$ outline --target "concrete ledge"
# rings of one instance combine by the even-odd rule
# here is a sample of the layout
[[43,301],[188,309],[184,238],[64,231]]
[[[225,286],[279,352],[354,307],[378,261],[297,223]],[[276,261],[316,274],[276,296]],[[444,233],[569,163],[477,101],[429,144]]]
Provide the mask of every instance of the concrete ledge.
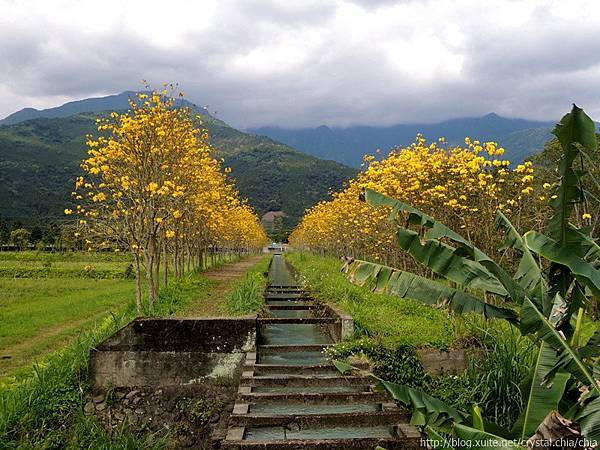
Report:
[[455,350],[445,351],[433,349],[419,349],[418,352],[419,357],[424,370],[430,374],[437,375],[444,373],[459,373],[465,370],[468,366],[468,362],[465,350]]
[[329,316],[335,318],[337,322],[327,325],[329,333],[336,343],[352,336],[354,333],[354,322],[352,317],[339,309],[337,306],[331,304],[327,304],[322,307],[325,316]]
[[92,390],[97,391],[112,387],[166,386],[204,383],[208,380],[223,377],[231,377],[236,374],[246,358],[247,352],[255,352],[256,344],[256,316],[248,316],[240,318],[173,319],[155,318],[134,320],[91,351],[89,365]]

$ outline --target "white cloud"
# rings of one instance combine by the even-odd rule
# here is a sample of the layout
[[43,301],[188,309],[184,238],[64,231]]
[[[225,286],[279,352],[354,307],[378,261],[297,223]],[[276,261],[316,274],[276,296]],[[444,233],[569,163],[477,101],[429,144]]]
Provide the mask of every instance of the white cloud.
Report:
[[342,0],[191,0],[171,2],[136,1],[0,1],[0,117],[26,106],[47,107],[71,99],[137,88],[142,77],[158,85],[165,80],[179,82],[189,99],[218,111],[221,118],[241,127],[268,125],[299,126],[369,124],[427,121],[491,112],[540,119],[557,119],[575,100],[597,116],[600,112],[600,4],[594,0],[560,1],[538,0],[526,1]]

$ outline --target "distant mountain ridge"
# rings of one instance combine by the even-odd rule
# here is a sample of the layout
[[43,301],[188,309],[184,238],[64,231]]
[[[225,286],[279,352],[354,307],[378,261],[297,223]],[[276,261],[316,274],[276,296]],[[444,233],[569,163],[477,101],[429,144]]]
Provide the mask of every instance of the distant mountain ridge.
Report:
[[552,137],[551,130],[555,122],[534,121],[523,119],[513,119],[502,117],[492,112],[484,116],[453,119],[431,124],[402,124],[383,127],[363,126],[355,126],[344,128],[332,128],[321,126],[316,128],[290,129],[271,127],[254,128],[247,131],[269,137],[320,158],[331,159],[350,166],[359,167],[365,154],[372,154],[378,149],[385,153],[394,147],[407,145],[414,141],[417,133],[422,133],[428,141],[436,140],[440,137],[445,137],[450,144],[462,143],[466,136],[483,141],[496,141],[506,149],[506,158],[518,163],[526,157],[543,149],[545,142]]
[[[275,127],[260,127],[246,130],[251,133],[264,136],[321,159],[331,160],[353,167],[360,167],[364,155],[379,149],[386,153],[393,147],[407,145],[413,142],[417,133],[421,133],[430,141],[443,136],[451,145],[463,142],[465,136],[484,141],[494,140],[506,149],[506,158],[514,162],[520,162],[525,158],[542,150],[546,141],[552,138],[551,130],[555,122],[548,122],[506,118],[493,113],[484,116],[453,119],[431,124],[401,124],[383,127],[371,126],[355,126],[344,128],[321,126],[314,128],[290,129]],[[81,113],[129,109],[128,99],[137,93],[133,91],[126,91],[119,94],[73,101],[57,107],[39,110],[32,108],[25,108],[10,115],[0,121],[0,125],[11,125],[37,118],[64,118]],[[184,102],[206,117],[207,112],[190,102]]]
[[[125,92],[117,95],[71,102],[60,107],[43,110],[25,109],[6,117],[0,127],[0,216],[6,220],[37,221],[59,220],[65,216],[61,212],[69,203],[75,177],[80,173],[79,163],[86,157],[85,135],[96,132],[96,118],[108,111],[128,109],[127,99],[135,92]],[[208,130],[211,141],[216,150],[215,157],[223,157],[226,166],[231,168],[236,187],[259,215],[271,211],[283,211],[286,215],[287,227],[293,226],[303,214],[305,209],[326,198],[331,190],[341,189],[344,181],[356,175],[356,170],[333,161],[324,161],[266,137],[242,132],[196,108],[203,116],[203,124]]]
[[[89,112],[111,111],[124,110],[129,109],[129,98],[133,98],[139,92],[133,91],[124,91],[122,93],[100,97],[95,97],[68,102],[59,106],[40,110],[28,107],[11,114],[0,120],[0,125],[13,125],[28,120],[40,118],[65,118],[77,114]],[[200,111],[193,103],[186,100],[181,100],[184,105],[192,107]],[[206,111],[201,111],[205,115]]]

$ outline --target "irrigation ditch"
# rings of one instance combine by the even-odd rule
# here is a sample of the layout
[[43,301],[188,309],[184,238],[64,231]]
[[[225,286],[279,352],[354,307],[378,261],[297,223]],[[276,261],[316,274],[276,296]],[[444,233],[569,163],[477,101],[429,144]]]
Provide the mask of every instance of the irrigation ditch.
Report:
[[[353,319],[330,305],[318,304],[297,282],[292,268],[282,255],[276,253],[271,260],[264,307],[258,316],[207,318],[136,319],[93,350],[90,359],[92,393],[85,405],[85,413],[97,415],[108,430],[126,426],[149,431],[168,431],[170,448],[274,449],[375,449],[378,445],[388,450],[420,447],[421,435],[408,422],[408,413],[396,405],[386,394],[375,391],[365,369],[349,375],[340,375],[323,350],[353,334]],[[439,355],[421,355],[423,361],[431,360],[434,372],[444,365],[453,370],[461,358]]]

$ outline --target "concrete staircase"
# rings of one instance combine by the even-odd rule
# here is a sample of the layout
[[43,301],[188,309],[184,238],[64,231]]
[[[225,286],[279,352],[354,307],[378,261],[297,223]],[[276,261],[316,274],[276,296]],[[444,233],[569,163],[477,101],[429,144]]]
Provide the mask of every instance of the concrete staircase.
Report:
[[326,325],[338,319],[331,317],[318,317],[309,294],[295,285],[271,285],[265,295],[267,314],[259,319],[259,328],[257,352],[248,354],[235,406],[229,422],[227,437],[222,443],[222,448],[231,450],[254,449],[372,449],[380,446],[388,450],[419,448],[421,436],[415,428],[408,424],[408,416],[382,393],[374,392],[369,378],[364,376],[341,376],[322,352],[325,347],[334,343],[326,331]]

